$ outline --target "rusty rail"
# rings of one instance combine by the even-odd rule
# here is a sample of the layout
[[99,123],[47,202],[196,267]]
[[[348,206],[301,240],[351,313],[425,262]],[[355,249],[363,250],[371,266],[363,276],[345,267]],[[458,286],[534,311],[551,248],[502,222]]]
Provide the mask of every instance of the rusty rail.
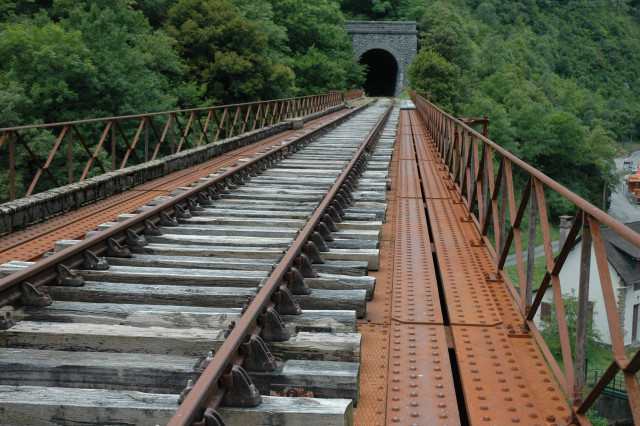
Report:
[[[9,172],[9,199],[31,195],[37,192],[77,181],[83,181],[99,168],[99,174],[124,168],[131,163],[138,164],[153,160],[159,157],[245,133],[292,118],[307,115],[338,105],[342,102],[342,94],[338,92],[325,94],[247,103],[103,118],[16,127],[0,128],[0,151],[6,143],[6,155]],[[25,181],[30,183],[24,194],[16,194],[16,167],[33,169],[34,176],[25,176]],[[34,143],[42,143],[43,139],[53,145],[44,161],[33,150]],[[74,170],[79,158],[86,159],[79,180]],[[67,175],[63,182],[51,170],[67,168]],[[47,175],[50,181],[44,185],[40,179],[43,175]],[[58,151],[66,151],[66,166],[62,156]],[[21,153],[17,152],[18,147],[24,148]],[[18,164],[21,159],[27,164]],[[66,139],[67,150],[63,149]],[[95,139],[98,143],[89,143]]]
[[[502,278],[519,306],[522,316],[522,331],[533,335],[571,406],[573,421],[583,424],[589,424],[586,413],[617,373],[622,371],[634,419],[640,425],[640,387],[636,373],[640,370],[640,350],[630,357],[626,353],[613,287],[610,276],[601,227],[606,226],[630,243],[640,248],[640,235],[471,128],[469,124],[446,113],[413,91],[411,97],[437,148],[439,154],[447,170],[496,264],[496,274]],[[591,391],[584,395],[584,377],[589,287],[592,250],[595,254],[600,288],[604,297],[605,311],[614,354],[614,359]],[[573,353],[564,309],[560,274],[574,242],[582,230],[582,245],[578,291],[578,320]],[[558,255],[553,257],[545,192],[554,192],[573,204],[576,211],[571,229]],[[555,360],[534,321],[546,290],[551,285],[553,293],[564,371]],[[533,290],[533,258],[536,228],[539,219],[545,255],[546,271],[534,299]],[[519,290],[515,286],[503,268],[512,245],[515,245]],[[524,259],[521,230],[524,217],[528,214],[528,259]],[[514,188],[514,168],[527,179],[524,188]],[[522,189],[520,203],[516,198],[517,189]]]
[[314,231],[323,218],[336,203],[335,199],[344,189],[346,182],[355,180],[364,169],[365,155],[371,152],[393,107],[391,104],[369,134],[345,169],[339,176],[334,184],[307,223],[297,236],[294,242],[284,255],[248,308],[202,374],[187,397],[180,406],[168,425],[188,425],[201,417],[205,409],[216,409],[221,400],[219,381],[232,364],[241,365],[242,359],[238,353],[238,349],[246,337],[261,332],[257,322],[258,315],[271,303],[274,294],[285,279],[285,275],[293,265],[296,258],[300,256],[304,246],[312,237]]

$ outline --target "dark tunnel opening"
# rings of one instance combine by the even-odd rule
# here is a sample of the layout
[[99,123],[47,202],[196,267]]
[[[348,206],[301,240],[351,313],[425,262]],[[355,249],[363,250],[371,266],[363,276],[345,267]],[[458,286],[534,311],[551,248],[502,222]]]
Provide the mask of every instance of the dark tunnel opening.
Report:
[[379,49],[373,49],[364,53],[360,59],[360,63],[367,66],[367,71],[366,80],[364,84],[364,89],[368,96],[394,96],[398,69],[397,63],[392,54],[385,50]]

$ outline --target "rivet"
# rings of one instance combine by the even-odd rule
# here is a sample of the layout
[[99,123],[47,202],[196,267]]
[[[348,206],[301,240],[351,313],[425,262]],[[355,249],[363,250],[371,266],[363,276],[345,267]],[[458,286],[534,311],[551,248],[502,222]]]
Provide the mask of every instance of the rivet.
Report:
[[480,410],[488,410],[488,406],[484,404],[480,406]]

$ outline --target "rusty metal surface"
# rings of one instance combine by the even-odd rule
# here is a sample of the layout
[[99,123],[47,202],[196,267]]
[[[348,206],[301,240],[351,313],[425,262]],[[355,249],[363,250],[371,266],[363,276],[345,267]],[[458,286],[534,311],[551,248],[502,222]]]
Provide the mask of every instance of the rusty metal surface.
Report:
[[[45,252],[53,250],[55,242],[64,239],[82,239],[87,232],[94,230],[102,223],[115,220],[119,214],[133,213],[148,202],[159,196],[167,195],[172,191],[182,186],[189,186],[200,178],[216,172],[221,168],[234,166],[238,159],[248,157],[268,147],[275,145],[296,134],[299,130],[292,130],[265,139],[261,141],[229,152],[192,167],[172,173],[168,175],[140,185],[128,191],[113,195],[108,198],[50,218],[46,222],[30,225],[26,229],[16,231],[0,236],[0,264],[13,260],[32,261],[39,259]],[[344,110],[311,121],[305,125],[311,127],[344,114]]]
[[[548,421],[567,422],[565,413],[568,409],[572,423],[590,424],[585,415],[620,369],[624,376],[634,421],[640,424],[640,384],[637,379],[639,351],[632,355],[626,351],[617,304],[600,229],[604,226],[630,244],[640,248],[640,235],[485,137],[488,122],[464,122],[451,116],[415,93],[410,93],[423,126],[433,138],[432,149],[446,169],[467,211],[467,219],[476,229],[464,231],[475,246],[482,247],[494,264],[484,268],[498,310],[514,331],[530,332],[536,343],[536,348],[527,348],[542,354],[564,396],[555,408],[561,413],[549,415]],[[611,338],[613,355],[607,371],[590,390],[584,387],[582,377],[586,361],[585,326],[589,309],[587,305],[590,283],[604,296],[600,308],[605,311],[606,327],[602,332]],[[581,251],[579,263],[583,271],[590,270],[592,252],[596,261],[595,270],[599,279],[588,280],[585,273],[575,272],[576,276],[581,275],[579,288],[578,333],[569,332],[569,325],[564,311],[563,290],[560,275],[574,241],[582,233],[582,243],[592,246]],[[547,209],[547,199],[551,196],[573,206],[573,225],[557,257],[551,247],[550,220]],[[548,289],[556,312],[553,318],[557,325],[562,367],[547,345],[534,319],[540,314],[541,302]],[[539,233],[542,237],[546,271],[541,281],[535,282],[531,258],[525,266],[522,248],[528,246],[530,254],[534,245],[533,236]],[[504,269],[505,258],[515,248],[518,278],[515,285]],[[471,128],[468,123],[483,124],[483,135]],[[531,290],[535,284],[538,288],[535,298]],[[524,234],[523,223],[528,223],[528,232]],[[523,244],[523,237],[528,237],[529,244]],[[550,397],[540,391],[541,399]],[[512,294],[505,295],[504,287]],[[479,263],[484,264],[483,260],[476,256]],[[544,390],[540,385],[535,391]]]
[[440,325],[408,324],[392,324],[391,331],[389,366],[389,387],[387,403],[387,424],[405,424],[456,425],[460,422],[444,327]]
[[[504,283],[496,273],[495,265],[477,228],[464,204],[443,197],[426,200],[426,206],[432,232],[455,350],[460,382],[463,390],[468,419],[471,424],[542,424],[567,421],[570,410],[531,334],[521,331],[522,315]],[[449,188],[452,182],[444,177],[438,168],[422,167],[420,171],[423,180],[441,180]],[[416,151],[429,155],[437,155],[437,150],[416,147]],[[435,147],[427,132],[421,142]],[[438,159],[434,157],[431,162],[438,165]],[[413,127],[414,133],[419,133],[421,129]]]
[[408,323],[443,324],[443,319],[440,307],[440,301],[431,249],[431,244],[422,200],[398,197],[397,204],[395,258],[392,306],[392,320]]

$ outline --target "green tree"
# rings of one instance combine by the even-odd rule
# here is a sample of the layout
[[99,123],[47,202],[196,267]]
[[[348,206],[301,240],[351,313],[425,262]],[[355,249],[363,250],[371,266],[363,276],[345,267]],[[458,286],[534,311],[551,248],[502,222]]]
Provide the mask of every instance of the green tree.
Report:
[[213,103],[225,103],[282,97],[292,90],[294,77],[290,69],[284,65],[275,63],[266,55],[269,45],[269,39],[259,31],[260,25],[244,18],[232,3],[226,0],[180,0],[169,12],[167,28],[170,35],[176,39],[178,48],[188,67],[188,72],[196,77],[198,81],[206,85],[206,94]]
[[422,48],[436,52],[450,62],[462,67],[467,67],[470,63],[472,51],[470,40],[466,31],[466,27],[462,19],[457,10],[450,6],[446,6],[440,2],[434,2],[427,10],[420,22],[420,43]]
[[[333,89],[337,90],[360,87],[364,81],[364,68],[358,64],[352,50],[351,42],[344,26],[344,18],[340,10],[338,3],[332,0],[320,0],[312,2],[304,0],[270,0],[274,11],[274,23],[286,27],[288,36],[288,46],[294,61],[292,67],[296,77],[296,85],[300,90],[300,94],[312,94]],[[320,67],[315,72],[313,67]]]
[[[554,304],[550,304],[550,314],[541,318],[541,333],[545,341],[551,352],[557,360],[561,360],[562,358],[556,308]],[[575,346],[575,341],[578,313],[578,300],[574,290],[572,289],[571,293],[565,293],[562,298],[568,330],[570,338],[571,350],[574,354]],[[587,317],[587,336],[586,344],[587,348],[596,346],[601,338],[598,330],[593,328],[593,319],[597,314],[594,308],[593,313]]]
[[415,90],[423,92],[430,92],[433,100],[438,106],[452,113],[457,113],[458,108],[457,101],[458,97],[457,86],[457,77],[459,74],[459,69],[456,65],[452,64],[439,54],[431,50],[426,50],[422,49],[418,54],[411,64],[408,70],[409,80],[411,87]]

